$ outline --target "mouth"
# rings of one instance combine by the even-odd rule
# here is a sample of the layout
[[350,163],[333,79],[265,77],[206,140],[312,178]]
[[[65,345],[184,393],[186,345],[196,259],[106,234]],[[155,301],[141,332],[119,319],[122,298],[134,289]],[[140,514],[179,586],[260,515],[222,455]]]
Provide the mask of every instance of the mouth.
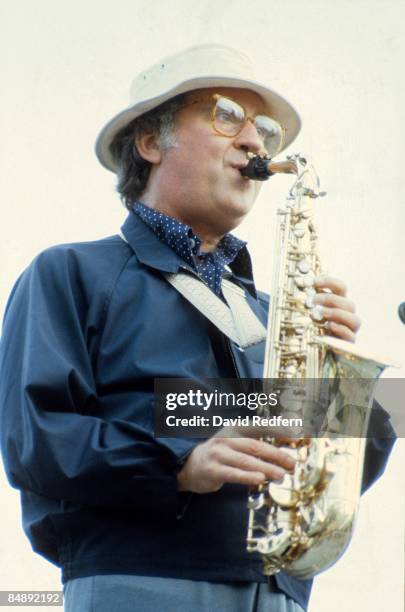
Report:
[[231,164],[231,167],[236,170],[239,174],[239,175],[243,180],[248,181],[250,180],[249,177],[241,175],[241,171],[247,167],[248,163],[248,161],[244,161],[242,162]]

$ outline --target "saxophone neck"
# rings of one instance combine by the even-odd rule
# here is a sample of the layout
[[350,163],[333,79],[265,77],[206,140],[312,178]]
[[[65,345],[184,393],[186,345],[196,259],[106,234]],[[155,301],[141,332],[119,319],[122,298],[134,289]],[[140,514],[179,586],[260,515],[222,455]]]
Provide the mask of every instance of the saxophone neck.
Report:
[[279,173],[284,174],[298,174],[298,169],[296,161],[293,159],[285,159],[287,160],[276,162],[270,161],[268,164],[268,170],[271,174],[275,174]]

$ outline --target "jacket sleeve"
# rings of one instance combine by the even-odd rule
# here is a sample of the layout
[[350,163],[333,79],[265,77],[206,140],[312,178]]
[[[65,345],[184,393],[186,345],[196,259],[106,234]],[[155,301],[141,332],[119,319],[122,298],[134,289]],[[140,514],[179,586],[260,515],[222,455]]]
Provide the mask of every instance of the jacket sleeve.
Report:
[[374,400],[371,413],[367,435],[367,440],[365,453],[362,483],[362,493],[364,493],[384,472],[391,451],[396,439],[396,435],[391,423],[389,415],[376,400]]
[[0,408],[1,446],[6,473],[12,486],[52,499],[105,507],[132,507],[176,516],[182,496],[178,495],[176,475],[186,457],[196,445],[195,441],[182,439],[156,440],[151,432],[133,422],[118,418],[107,421],[96,417],[98,397],[91,360],[87,346],[91,336],[99,332],[86,318],[91,307],[77,271],[64,253],[52,248],[41,254],[21,276],[14,287],[5,313],[0,355]]

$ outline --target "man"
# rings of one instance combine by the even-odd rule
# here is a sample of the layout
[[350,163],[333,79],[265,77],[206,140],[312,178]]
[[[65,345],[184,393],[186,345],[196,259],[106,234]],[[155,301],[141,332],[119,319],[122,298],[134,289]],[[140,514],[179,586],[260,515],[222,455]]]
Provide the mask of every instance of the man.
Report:
[[[244,291],[249,308],[262,323],[266,320],[266,299],[256,293],[246,245],[230,233],[251,210],[261,184],[241,177],[249,154],[278,153],[294,140],[301,124],[294,107],[268,87],[255,81],[249,60],[235,50],[209,44],[166,58],[137,77],[133,85],[131,106],[109,121],[97,140],[97,155],[102,164],[118,174],[118,191],[130,211],[121,234],[92,243],[61,245],[42,252],[16,282],[5,316],[1,358],[2,451],[10,483],[21,490],[24,528],[35,550],[62,568],[67,611],[112,610],[173,611],[244,610],[298,611],[307,606],[311,583],[280,573],[269,579],[263,576],[260,556],[246,553],[247,485],[257,485],[265,479],[280,480],[295,462],[281,450],[258,439],[217,435],[205,441],[182,438],[154,438],[152,407],[154,378],[181,378],[260,377],[263,365],[263,342],[243,351],[167,280],[181,269],[200,279],[224,303],[222,278],[226,275]],[[342,282],[325,276],[317,279],[315,304],[320,305],[331,334],[353,342],[360,323]],[[382,473],[388,454],[390,442],[369,444],[364,489]],[[379,413],[379,426],[388,427]]]

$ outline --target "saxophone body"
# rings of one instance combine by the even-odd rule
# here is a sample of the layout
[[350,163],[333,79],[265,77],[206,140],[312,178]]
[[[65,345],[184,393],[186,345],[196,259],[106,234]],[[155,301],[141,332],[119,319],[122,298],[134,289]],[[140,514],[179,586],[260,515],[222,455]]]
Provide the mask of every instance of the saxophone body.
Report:
[[[322,193],[319,189],[319,180],[312,166],[301,155],[295,155],[282,162],[267,165],[269,173],[284,172],[295,174],[294,183],[288,195],[285,208],[278,210],[275,251],[275,263],[263,378],[264,384],[285,383],[279,399],[288,413],[299,411],[307,422],[313,423],[315,412],[317,427],[294,438],[264,438],[297,459],[294,473],[286,474],[281,482],[268,481],[250,490],[248,501],[249,516],[247,540],[247,550],[262,554],[265,575],[270,575],[282,570],[300,579],[310,578],[334,564],[344,552],[351,538],[360,496],[367,430],[374,383],[386,364],[359,354],[350,343],[326,336],[318,307],[312,304],[315,293],[314,280],[321,271],[318,249],[318,238],[314,220],[314,207]],[[318,398],[323,392],[326,398],[321,403]]]

